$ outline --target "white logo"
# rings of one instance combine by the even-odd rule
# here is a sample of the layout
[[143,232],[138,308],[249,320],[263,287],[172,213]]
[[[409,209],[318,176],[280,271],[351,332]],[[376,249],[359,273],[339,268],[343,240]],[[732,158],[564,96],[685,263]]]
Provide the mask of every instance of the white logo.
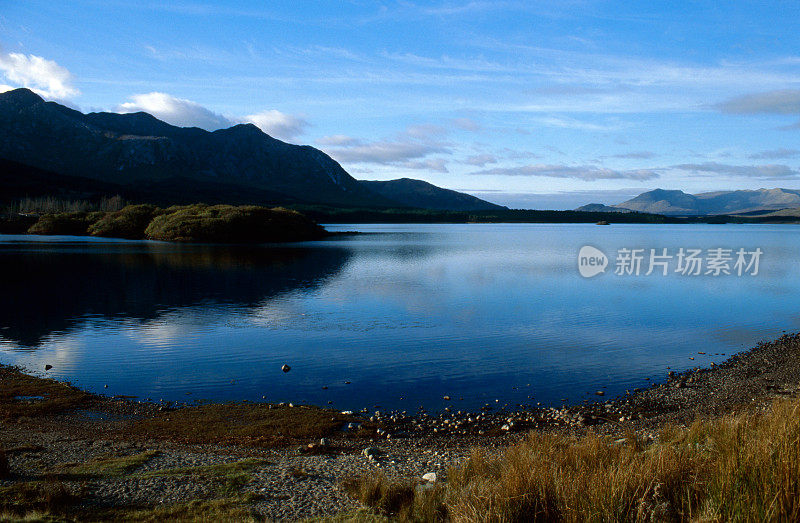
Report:
[[588,245],[581,248],[578,255],[578,268],[581,275],[586,278],[590,278],[604,272],[608,264],[608,259],[604,253],[596,248]]

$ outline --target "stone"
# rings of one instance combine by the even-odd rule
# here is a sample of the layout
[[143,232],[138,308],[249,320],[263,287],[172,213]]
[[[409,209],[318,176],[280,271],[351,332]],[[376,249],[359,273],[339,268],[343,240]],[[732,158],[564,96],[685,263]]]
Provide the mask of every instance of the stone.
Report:
[[281,367],[281,370],[285,373],[289,372],[291,369],[291,367],[289,365],[285,364]]
[[321,438],[319,444],[320,446],[325,447],[329,446],[330,444],[330,440],[327,438]]
[[595,394],[598,396],[604,396],[605,394],[605,392],[601,390],[597,390]]
[[436,482],[437,478],[437,476],[435,472],[431,472],[424,474],[422,477],[422,479],[430,483],[432,483]]
[[50,368],[53,368],[53,366],[49,364],[45,365],[45,371],[52,369]]

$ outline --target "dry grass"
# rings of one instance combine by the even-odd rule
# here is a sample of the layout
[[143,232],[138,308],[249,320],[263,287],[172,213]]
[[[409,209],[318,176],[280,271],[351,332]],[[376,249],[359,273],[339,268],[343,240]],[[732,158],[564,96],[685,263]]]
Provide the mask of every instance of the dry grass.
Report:
[[34,416],[51,414],[86,405],[92,399],[91,395],[67,384],[50,379],[45,379],[27,375],[20,372],[14,368],[0,365],[0,418],[16,418],[22,416]]
[[0,479],[4,479],[8,478],[11,474],[10,467],[5,448],[0,445]]
[[768,412],[757,414],[749,413],[696,423],[687,429],[665,428],[658,440],[649,443],[630,438],[626,445],[618,445],[593,435],[577,439],[549,434],[533,434],[498,457],[475,451],[463,466],[449,470],[447,485],[426,492],[406,483],[391,483],[381,476],[354,480],[345,484],[346,490],[363,503],[399,520],[412,521],[452,520],[457,521],[659,521],[682,520],[722,521],[735,520],[800,521],[800,401],[776,401]]
[[89,517],[78,519],[84,521],[107,521],[148,522],[159,523],[164,521],[181,522],[249,522],[263,521],[263,519],[254,513],[247,505],[253,501],[250,496],[238,496],[236,497],[215,499],[211,500],[194,500],[183,503],[152,508],[115,508],[105,512],[96,510],[87,515]]
[[338,431],[342,425],[353,420],[352,416],[346,416],[335,411],[312,407],[299,406],[293,407],[246,403],[236,404],[213,404],[184,408],[158,414],[157,416],[134,423],[129,430],[131,435],[194,444],[238,444],[261,447],[274,447],[326,437]]
[[9,486],[0,488],[0,521],[30,520],[34,517],[41,516],[40,520],[51,521],[55,520],[54,516],[66,514],[74,505],[81,501],[83,495],[72,491],[63,483],[54,479],[48,479],[41,481],[32,481],[16,483]]
[[92,459],[84,463],[76,464],[72,463],[59,465],[56,472],[70,475],[87,476],[121,476],[145,463],[160,452],[151,450],[136,454],[119,456],[115,455],[108,455]]

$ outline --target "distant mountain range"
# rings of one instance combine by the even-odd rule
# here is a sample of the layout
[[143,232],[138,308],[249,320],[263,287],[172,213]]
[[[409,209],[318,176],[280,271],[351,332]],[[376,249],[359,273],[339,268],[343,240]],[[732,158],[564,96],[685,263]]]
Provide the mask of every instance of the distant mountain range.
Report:
[[617,210],[677,216],[728,215],[763,215],[779,210],[800,208],[800,190],[775,188],[775,189],[742,190],[701,193],[693,195],[679,190],[671,190],[657,189],[640,194],[634,198],[613,206],[608,206],[601,204],[591,204],[580,207],[575,210],[592,212]]
[[0,94],[0,196],[4,200],[28,196],[86,197],[120,194],[128,199],[163,204],[200,202],[268,205],[315,204],[343,207],[409,207],[445,210],[488,210],[505,208],[468,195],[437,187],[422,181],[405,179],[383,182],[364,182],[354,179],[338,163],[323,152],[310,146],[291,145],[271,137],[252,124],[243,124],[211,132],[196,128],[183,128],[170,125],[144,112],[122,114],[101,112],[85,114],[53,102],[47,102],[28,89],[16,89]]

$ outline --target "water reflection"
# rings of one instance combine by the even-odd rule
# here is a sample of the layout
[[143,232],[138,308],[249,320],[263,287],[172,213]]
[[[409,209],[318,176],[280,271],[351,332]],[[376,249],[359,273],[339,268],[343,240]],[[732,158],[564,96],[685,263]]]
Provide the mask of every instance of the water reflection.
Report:
[[21,348],[35,348],[52,333],[68,331],[87,316],[144,320],[155,319],[167,311],[198,305],[252,307],[271,297],[299,289],[312,289],[341,269],[350,257],[349,252],[342,248],[209,246],[205,245],[182,245],[142,242],[91,244],[82,243],[0,243],[0,283],[5,299],[0,301],[0,322],[3,337],[14,342]]
[[[452,396],[455,408],[470,409],[499,399],[501,403],[580,401],[606,385],[608,397],[673,371],[724,360],[725,355],[798,326],[796,295],[800,294],[800,237],[793,226],[622,226],[507,224],[439,225],[341,226],[368,233],[306,244],[251,248],[89,240],[45,241],[35,238],[0,237],[0,283],[4,292],[0,307],[0,362],[19,364],[38,371],[51,364],[50,374],[94,391],[169,399],[260,400],[305,402],[351,409],[381,405],[385,408],[444,408],[443,395]],[[658,276],[621,277],[608,273],[589,280],[578,275],[576,254],[587,243],[613,254],[618,248],[760,247],[764,252],[760,274],[755,278]],[[285,362],[293,367],[289,374],[279,370]]]

